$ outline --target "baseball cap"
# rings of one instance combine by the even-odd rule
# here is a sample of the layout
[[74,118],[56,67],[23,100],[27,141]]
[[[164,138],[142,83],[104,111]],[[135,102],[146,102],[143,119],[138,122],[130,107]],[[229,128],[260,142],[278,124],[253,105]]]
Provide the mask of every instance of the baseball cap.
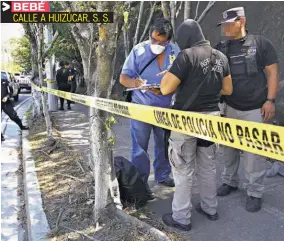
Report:
[[243,9],[243,7],[235,7],[237,8],[232,8],[223,12],[222,15],[222,20],[216,25],[219,26],[224,23],[229,22],[233,22],[239,17],[245,17],[244,7]]

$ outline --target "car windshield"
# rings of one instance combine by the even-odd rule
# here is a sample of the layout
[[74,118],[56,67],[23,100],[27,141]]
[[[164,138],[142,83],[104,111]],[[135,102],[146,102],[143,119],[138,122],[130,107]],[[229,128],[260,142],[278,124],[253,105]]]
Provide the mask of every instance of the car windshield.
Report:
[[18,73],[14,73],[14,76],[20,76],[20,74]]
[[6,79],[7,81],[8,77],[7,74],[5,72],[1,72],[1,79]]

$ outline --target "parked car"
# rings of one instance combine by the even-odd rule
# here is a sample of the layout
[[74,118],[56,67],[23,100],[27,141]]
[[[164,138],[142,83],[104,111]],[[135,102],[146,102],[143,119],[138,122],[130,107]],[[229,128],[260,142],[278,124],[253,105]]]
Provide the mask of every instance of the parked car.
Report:
[[22,89],[31,90],[31,80],[30,82],[31,76],[28,76],[22,75],[18,78],[18,82],[20,86],[21,91]]
[[20,91],[20,87],[19,82],[18,84],[13,74],[8,72],[2,71],[1,72],[1,79],[7,79],[9,81],[10,85],[13,89],[12,97],[13,97],[15,101],[18,101]]

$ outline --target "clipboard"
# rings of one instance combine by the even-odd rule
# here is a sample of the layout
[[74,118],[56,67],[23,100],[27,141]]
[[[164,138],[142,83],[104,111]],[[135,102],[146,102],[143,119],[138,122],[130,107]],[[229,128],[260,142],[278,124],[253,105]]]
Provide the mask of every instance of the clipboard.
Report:
[[141,90],[145,90],[154,88],[156,89],[160,89],[160,84],[146,84],[144,85],[143,85],[139,87],[130,88],[126,88],[125,92],[126,91]]

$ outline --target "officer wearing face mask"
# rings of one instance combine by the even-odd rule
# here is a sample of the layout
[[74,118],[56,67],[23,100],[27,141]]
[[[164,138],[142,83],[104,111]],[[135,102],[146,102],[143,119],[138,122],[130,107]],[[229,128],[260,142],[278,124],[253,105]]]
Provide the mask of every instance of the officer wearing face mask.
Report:
[[[133,47],[131,52],[125,61],[120,77],[120,83],[126,87],[139,87],[145,83],[150,84],[160,84],[163,76],[160,73],[165,71],[169,68],[180,51],[177,45],[170,42],[173,34],[172,26],[170,22],[162,18],[156,20],[150,28],[149,35],[149,40],[143,42]],[[153,130],[155,145],[155,154],[154,167],[155,181],[170,187],[174,187],[174,182],[169,176],[171,172],[171,167],[169,161],[165,156],[164,137],[164,129],[146,123],[135,120],[130,121],[132,141],[132,146],[131,161],[141,174],[146,183],[150,172],[150,160],[147,152],[151,131]],[[172,94],[163,96],[159,89],[148,89],[147,91],[133,90],[131,98],[132,103],[168,108],[171,106]],[[149,196],[154,199],[153,195],[149,190]]]
[[[237,7],[224,12],[220,24],[227,40],[219,43],[216,48],[225,54],[229,60],[234,90],[232,95],[223,97],[226,105],[226,109],[225,113],[227,117],[237,119],[256,122],[265,122],[271,120],[275,113],[275,100],[279,86],[278,67],[278,60],[276,52],[269,40],[262,36],[249,34],[246,30],[245,26],[246,22],[244,7]],[[262,201],[262,197],[264,190],[264,178],[266,166],[266,158],[249,152],[243,152],[245,173],[246,179],[244,185],[247,192],[246,210],[252,212],[256,212],[261,209]],[[240,162],[240,154],[239,150],[229,147],[224,147],[223,152],[223,157],[225,168],[222,176],[223,184],[218,190],[218,196],[225,196],[238,189],[239,179],[238,174],[238,170]]]

